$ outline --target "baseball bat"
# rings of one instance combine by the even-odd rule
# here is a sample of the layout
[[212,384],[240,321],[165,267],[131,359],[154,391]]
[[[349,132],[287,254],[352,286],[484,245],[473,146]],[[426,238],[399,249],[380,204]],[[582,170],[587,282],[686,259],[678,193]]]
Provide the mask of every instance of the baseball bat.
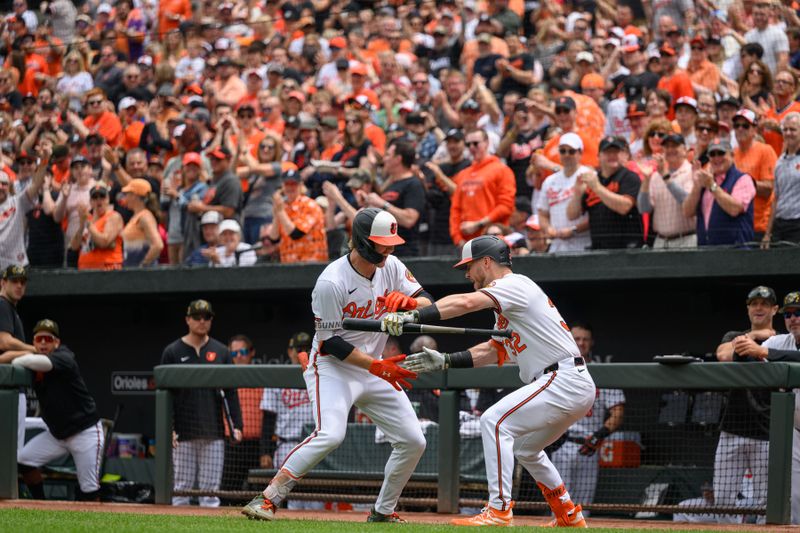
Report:
[[229,404],[227,398],[223,389],[219,389],[220,397],[221,395],[224,416],[229,429],[229,437],[231,441],[235,443],[234,434],[234,425],[230,410]]
[[[430,325],[426,324],[407,323],[403,325],[403,333],[442,334],[455,334],[479,336],[493,336],[510,338],[512,334],[511,330],[484,329]],[[349,318],[344,318],[342,324],[343,329],[351,330],[377,332],[381,332],[381,322],[376,320]]]

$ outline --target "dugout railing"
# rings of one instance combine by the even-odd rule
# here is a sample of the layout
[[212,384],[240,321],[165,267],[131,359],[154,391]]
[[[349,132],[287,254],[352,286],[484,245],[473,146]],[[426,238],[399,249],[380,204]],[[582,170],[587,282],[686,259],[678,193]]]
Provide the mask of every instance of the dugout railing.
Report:
[[[769,460],[767,500],[766,508],[730,509],[714,508],[714,512],[765,515],[767,523],[784,524],[789,522],[794,400],[793,388],[800,387],[800,364],[780,363],[761,364],[701,363],[674,366],[654,363],[623,363],[619,364],[589,364],[589,370],[599,388],[644,389],[655,391],[720,391],[736,389],[755,389],[772,391],[769,419]],[[458,512],[459,505],[474,505],[481,500],[460,499],[461,491],[472,482],[460,476],[459,391],[474,388],[514,388],[521,385],[516,368],[507,366],[503,368],[459,369],[421,376],[414,384],[415,389],[436,389],[440,391],[438,404],[439,420],[436,453],[438,461],[435,475],[423,473],[412,478],[412,482],[435,490],[435,499],[431,502],[440,513]],[[171,442],[173,417],[172,390],[184,388],[244,388],[248,387],[305,388],[298,366],[260,366],[166,365],[155,368],[156,394],[156,443]],[[156,453],[156,503],[170,504],[172,493],[172,454]],[[598,510],[639,511],[669,513],[687,510],[667,505],[634,504],[594,504],[590,507]],[[341,485],[359,487],[367,483],[369,476],[344,475],[340,476],[321,476]],[[545,503],[517,501],[517,509],[545,509]],[[352,501],[366,501],[364,496],[354,494]],[[348,495],[338,495],[338,499],[346,501]],[[260,481],[268,481],[268,475],[260,477]]]

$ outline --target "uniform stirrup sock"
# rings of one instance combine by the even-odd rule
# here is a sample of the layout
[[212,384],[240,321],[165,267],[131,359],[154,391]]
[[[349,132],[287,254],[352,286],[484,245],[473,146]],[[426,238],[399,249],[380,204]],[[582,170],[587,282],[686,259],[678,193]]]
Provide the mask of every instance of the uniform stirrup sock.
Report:
[[297,483],[297,479],[294,478],[284,470],[280,470],[275,476],[263,493],[264,497],[272,502],[277,507],[288,495]]

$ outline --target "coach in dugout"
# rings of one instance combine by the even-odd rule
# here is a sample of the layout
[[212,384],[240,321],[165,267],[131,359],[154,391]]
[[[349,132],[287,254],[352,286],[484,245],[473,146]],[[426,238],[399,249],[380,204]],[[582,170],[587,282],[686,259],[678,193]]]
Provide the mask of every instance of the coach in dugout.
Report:
[[13,360],[12,364],[24,367],[34,372],[33,387],[39,401],[42,417],[48,428],[26,443],[18,455],[19,469],[32,496],[36,499],[45,499],[40,467],[69,453],[74,460],[80,489],[78,500],[99,500],[100,483],[99,476],[104,437],[95,402],[83,381],[75,356],[61,341],[58,324],[49,319],[44,319],[35,324],[33,342],[37,353],[21,355]]

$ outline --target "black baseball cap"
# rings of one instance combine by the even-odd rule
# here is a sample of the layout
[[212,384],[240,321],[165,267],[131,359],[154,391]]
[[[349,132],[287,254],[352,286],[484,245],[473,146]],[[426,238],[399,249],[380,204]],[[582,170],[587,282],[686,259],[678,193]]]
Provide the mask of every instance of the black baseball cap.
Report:
[[72,159],[70,163],[70,167],[72,167],[78,165],[90,165],[90,164],[89,160],[82,156],[78,155]]
[[460,108],[461,111],[480,111],[481,108],[479,103],[475,99],[470,98],[463,103]]
[[568,96],[560,96],[555,101],[555,109],[562,109],[575,110],[576,106],[575,100]]
[[452,140],[450,139],[461,141],[465,138],[464,134],[462,130],[457,128],[451,128],[446,132],[445,140]]
[[289,342],[289,347],[294,348],[300,351],[304,349],[310,349],[312,340],[310,335],[305,332],[299,332],[294,334],[291,338]]
[[288,181],[292,181],[300,183],[302,181],[300,175],[297,171],[292,169],[286,171],[281,174],[281,181],[284,182]]
[[290,116],[292,117],[288,117],[285,121],[285,127],[292,128],[299,128],[300,126],[300,120],[298,116]]
[[777,297],[775,291],[771,287],[763,286],[757,286],[748,293],[746,303],[749,304],[754,300],[758,298],[764,299],[768,301],[773,305],[777,305]]
[[215,316],[211,304],[207,301],[202,299],[198,299],[191,302],[187,309],[186,315],[189,316],[199,314],[204,314],[208,315],[212,317]]
[[19,265],[10,265],[3,271],[2,280],[27,280],[28,276],[28,272],[26,267]]
[[616,148],[622,150],[627,150],[628,146],[627,142],[619,136],[607,136],[600,141],[599,147],[599,151],[603,151],[612,148]]
[[60,339],[60,335],[59,328],[57,323],[50,319],[43,319],[38,321],[34,327],[33,330],[34,335],[40,332],[45,332],[50,333],[56,337]]
[[673,133],[666,136],[662,139],[662,145],[668,143],[674,143],[680,145],[685,145],[685,139],[681,134]]
[[779,310],[779,312],[783,312],[788,309],[795,309],[800,308],[800,291],[793,291],[786,295],[783,301],[783,306]]
[[723,98],[717,102],[716,107],[719,108],[725,105],[730,105],[736,107],[738,110],[741,106],[740,102],[737,98],[730,96],[726,96],[728,97]]

